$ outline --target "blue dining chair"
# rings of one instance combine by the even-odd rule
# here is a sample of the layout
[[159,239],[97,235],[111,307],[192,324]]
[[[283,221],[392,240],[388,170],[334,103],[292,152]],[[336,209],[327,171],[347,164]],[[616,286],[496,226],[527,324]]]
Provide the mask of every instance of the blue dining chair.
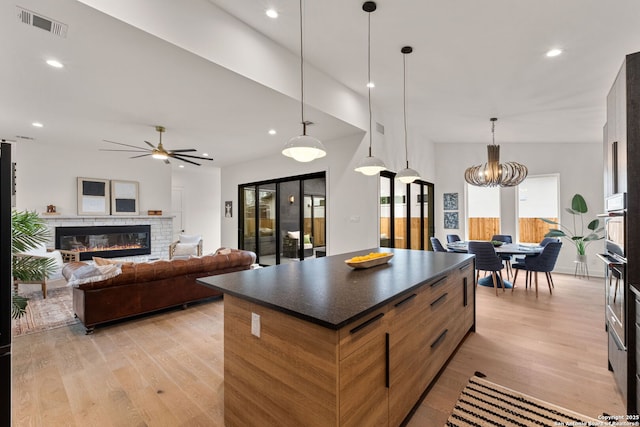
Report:
[[430,237],[431,244],[434,252],[448,252],[447,249],[445,249],[441,243],[438,238],[434,237]]
[[494,286],[496,292],[496,296],[498,295],[497,282],[497,276],[499,276],[501,286],[504,293],[505,289],[504,282],[500,271],[504,268],[502,258],[496,254],[495,250],[491,242],[479,241],[470,241],[468,244],[468,254],[474,254],[476,259],[476,269],[477,273],[476,280],[476,286],[479,279],[479,271],[487,271],[491,273]]
[[560,242],[560,239],[555,237],[545,237],[539,244],[539,246],[545,247],[548,243],[555,242]]
[[[506,255],[502,254],[499,255],[504,262],[506,269],[507,278],[508,280],[513,273],[511,265],[512,255]],[[500,241],[506,243],[513,243],[512,236],[510,235],[493,235],[491,239],[493,241]]]
[[526,288],[530,285],[532,273],[535,273],[535,277],[536,299],[538,296],[538,272],[544,272],[546,276],[550,294],[552,294],[552,287],[554,287],[551,273],[554,268],[563,242],[549,242],[544,247],[541,253],[536,256],[525,257],[524,262],[512,264],[512,268],[516,269],[513,282],[515,289],[515,284],[519,270],[526,270]]
[[461,240],[458,234],[447,234],[446,239],[447,237],[447,243],[453,243]]

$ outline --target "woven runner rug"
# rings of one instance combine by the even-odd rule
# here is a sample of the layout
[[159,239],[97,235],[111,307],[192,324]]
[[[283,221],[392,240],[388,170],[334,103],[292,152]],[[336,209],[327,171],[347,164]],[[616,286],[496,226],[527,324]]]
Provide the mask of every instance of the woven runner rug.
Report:
[[41,290],[22,295],[29,299],[25,315],[16,320],[12,320],[13,328],[13,337],[17,336],[39,332],[70,325],[78,323],[79,319],[74,316],[72,304],[72,287],[68,286],[56,288],[47,290],[47,298],[43,299]]
[[539,426],[593,426],[602,425],[600,421],[551,404],[524,394],[493,383],[474,375],[461,393],[452,413],[445,425],[453,427],[480,426],[503,426],[507,427],[516,426],[522,427]]

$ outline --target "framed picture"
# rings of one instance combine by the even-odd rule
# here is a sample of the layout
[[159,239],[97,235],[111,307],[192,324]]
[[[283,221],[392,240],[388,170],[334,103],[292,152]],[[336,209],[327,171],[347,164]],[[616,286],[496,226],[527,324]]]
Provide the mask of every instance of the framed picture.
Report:
[[444,228],[447,229],[458,229],[459,227],[459,221],[458,212],[445,212],[444,215]]
[[443,203],[444,209],[445,211],[450,210],[458,210],[458,193],[444,193],[443,196]]
[[127,181],[111,180],[111,199],[112,207],[111,211],[112,215],[139,215],[138,196],[138,191],[139,183],[136,181]]
[[232,217],[232,201],[225,201],[225,217],[230,218]]
[[78,215],[110,215],[110,193],[109,180],[77,177],[77,207]]

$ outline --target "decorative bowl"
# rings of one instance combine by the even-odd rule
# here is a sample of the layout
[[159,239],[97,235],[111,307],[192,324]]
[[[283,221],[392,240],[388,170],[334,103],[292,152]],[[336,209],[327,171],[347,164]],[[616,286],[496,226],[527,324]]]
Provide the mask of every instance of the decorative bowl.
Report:
[[384,256],[363,261],[352,261],[352,259],[345,260],[345,263],[350,267],[356,269],[364,269],[384,264],[388,262],[392,258],[394,254],[393,253],[389,253]]
[[499,247],[503,245],[504,243],[505,242],[494,240],[491,241],[491,242],[494,247]]

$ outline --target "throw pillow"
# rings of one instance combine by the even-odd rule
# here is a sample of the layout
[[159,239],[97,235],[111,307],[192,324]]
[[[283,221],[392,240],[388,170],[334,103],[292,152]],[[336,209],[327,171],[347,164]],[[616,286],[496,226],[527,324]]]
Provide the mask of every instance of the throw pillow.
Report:
[[231,253],[231,249],[230,248],[226,248],[222,247],[224,248],[219,248],[215,253],[215,255],[227,255]]
[[197,235],[182,235],[182,233],[179,237],[179,242],[185,244],[197,244],[201,241],[201,236]]
[[174,257],[177,256],[184,256],[197,255],[197,243],[178,243],[176,245],[173,253]]
[[98,257],[92,257],[92,258],[94,262],[97,266],[108,265],[114,264],[122,266],[123,265],[132,265],[135,263],[131,261],[121,261],[110,259]]
[[304,234],[304,244],[311,244],[312,242],[311,243],[311,238],[310,234]]
[[87,283],[105,280],[121,274],[121,269],[118,265],[112,264],[100,266],[85,265],[75,270],[67,283],[72,286],[76,286]]
[[299,239],[300,237],[300,232],[298,231],[289,231],[291,232],[287,232],[288,237],[294,239]]

